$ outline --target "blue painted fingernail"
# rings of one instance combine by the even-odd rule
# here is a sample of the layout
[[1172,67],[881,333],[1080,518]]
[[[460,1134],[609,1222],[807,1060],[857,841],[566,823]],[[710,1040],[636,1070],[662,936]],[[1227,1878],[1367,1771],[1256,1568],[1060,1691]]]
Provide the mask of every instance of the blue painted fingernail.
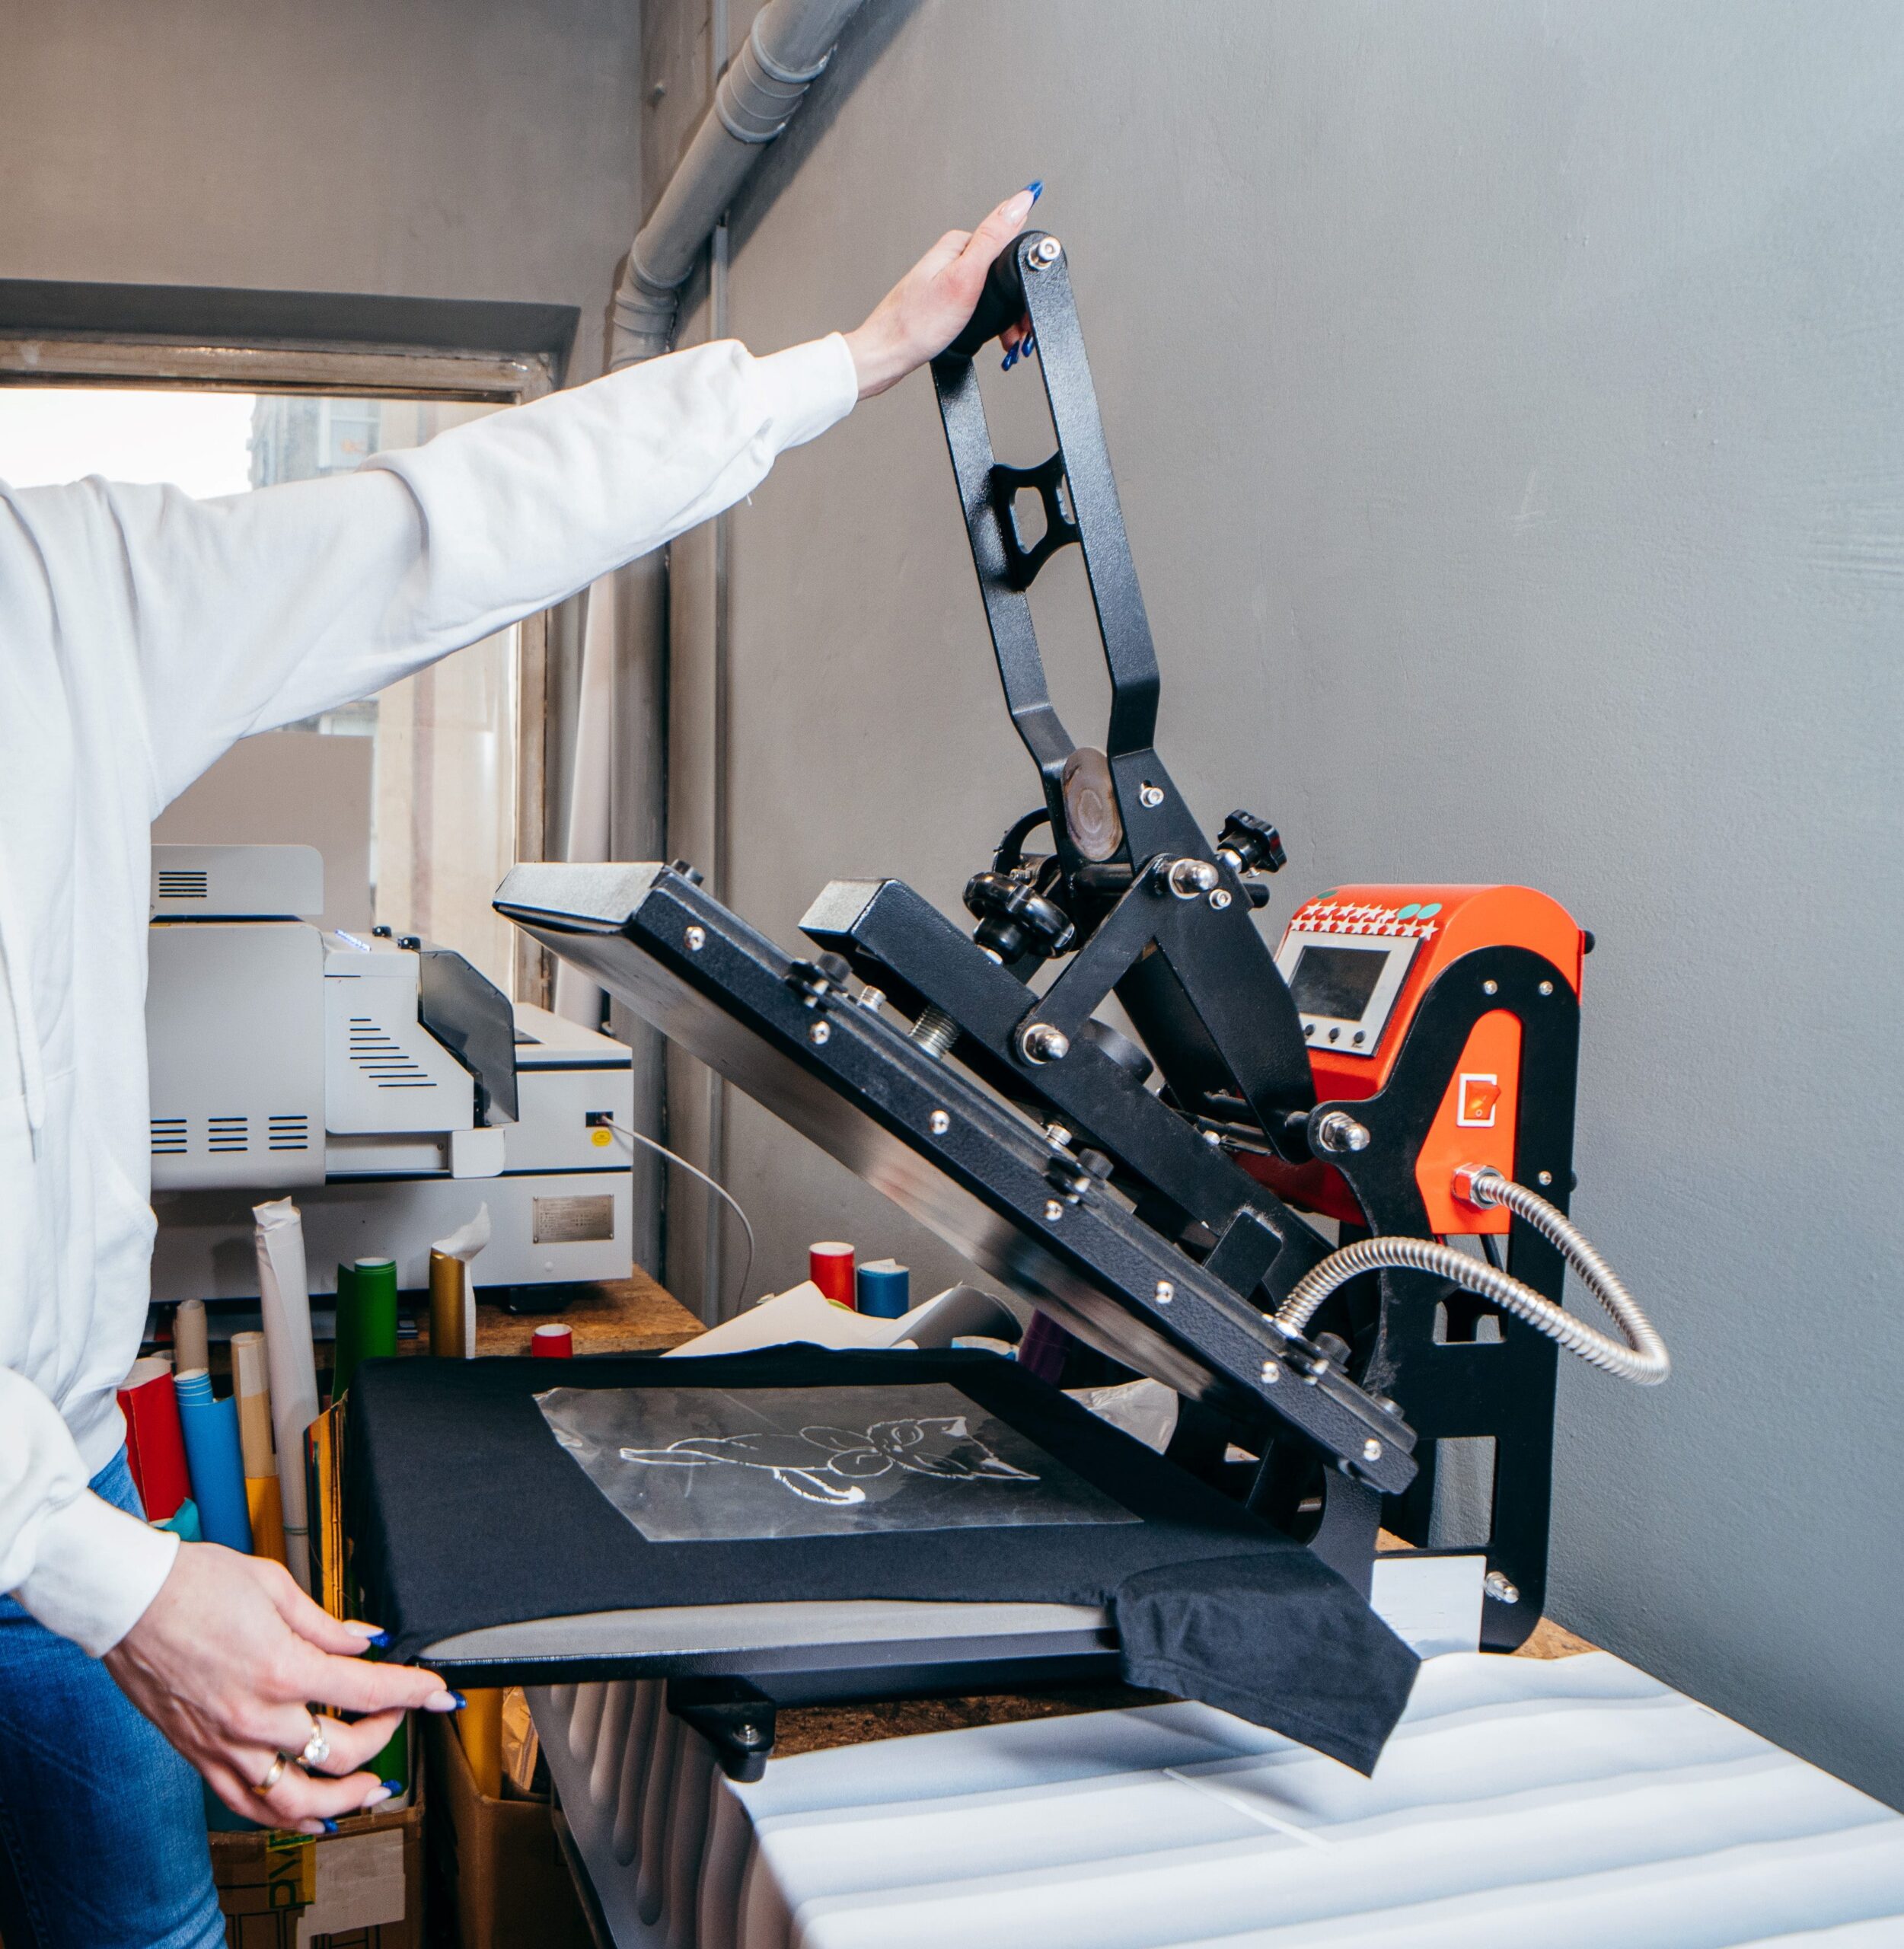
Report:
[[327,1834],[336,1834],[339,1830],[339,1823],[336,1820],[331,1818],[324,1818],[321,1821],[323,1830]]
[[453,1689],[450,1689],[451,1697],[454,1702],[452,1709],[459,1711],[465,1708],[468,1702],[464,1695]]
[[403,1791],[403,1783],[399,1779],[387,1779],[381,1783],[387,1793],[394,1797]]
[[365,1642],[373,1648],[387,1648],[391,1642],[391,1634],[386,1630],[379,1630],[366,1638]]
[[1044,187],[1041,179],[1035,179],[1024,187],[1032,196],[1034,205],[1041,195]]
[[1001,371],[1009,372],[1013,367],[1017,358],[1017,352],[1015,348],[1007,352],[1001,361]]

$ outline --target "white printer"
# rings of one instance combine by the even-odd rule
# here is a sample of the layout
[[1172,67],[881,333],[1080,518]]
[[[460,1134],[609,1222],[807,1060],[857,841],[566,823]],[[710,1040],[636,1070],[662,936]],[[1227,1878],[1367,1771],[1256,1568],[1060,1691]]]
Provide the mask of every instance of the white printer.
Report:
[[409,936],[321,931],[304,917],[323,911],[323,860],[303,846],[155,844],[148,997],[156,1300],[256,1297],[251,1206],[288,1194],[300,1206],[314,1290],[333,1290],[336,1263],[369,1254],[394,1257],[402,1287],[426,1287],[429,1246],[489,1206],[493,1236],[474,1270],[484,1287],[627,1277],[631,1268],[631,1142],[632,1082],[627,1048],[533,1006],[512,1003],[461,955]]

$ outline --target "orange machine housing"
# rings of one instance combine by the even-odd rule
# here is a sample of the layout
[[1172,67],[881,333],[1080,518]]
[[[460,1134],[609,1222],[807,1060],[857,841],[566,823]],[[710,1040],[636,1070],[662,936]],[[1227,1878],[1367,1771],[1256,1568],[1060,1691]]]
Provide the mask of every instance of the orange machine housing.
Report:
[[[1422,998],[1446,968],[1475,949],[1505,946],[1527,949],[1549,961],[1579,997],[1585,941],[1581,929],[1561,905],[1547,895],[1520,886],[1346,886],[1312,899],[1290,917],[1277,954],[1281,965],[1300,943],[1376,946],[1386,940],[1415,939],[1412,962],[1368,1051],[1310,1040],[1309,1054],[1319,1102],[1371,1097],[1386,1086]],[[1491,1165],[1512,1176],[1518,1122],[1521,1031],[1518,1018],[1503,1009],[1476,1022],[1417,1160],[1417,1178],[1432,1230],[1439,1236],[1506,1233],[1512,1220],[1504,1207],[1478,1207],[1454,1195],[1453,1175],[1462,1164]],[[1252,1154],[1238,1161],[1290,1202],[1354,1223],[1363,1218],[1344,1181],[1333,1168],[1319,1163],[1296,1166]]]

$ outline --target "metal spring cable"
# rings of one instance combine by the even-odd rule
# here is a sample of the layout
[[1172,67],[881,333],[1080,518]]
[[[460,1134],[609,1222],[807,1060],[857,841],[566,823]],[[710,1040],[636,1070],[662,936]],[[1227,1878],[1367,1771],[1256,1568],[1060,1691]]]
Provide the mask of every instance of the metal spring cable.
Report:
[[1471,1178],[1470,1201],[1481,1207],[1504,1205],[1556,1246],[1624,1335],[1624,1343],[1610,1338],[1520,1281],[1455,1249],[1428,1239],[1380,1236],[1338,1249],[1299,1281],[1274,1319],[1285,1331],[1301,1333],[1328,1295],[1354,1276],[1380,1269],[1408,1269],[1432,1274],[1501,1306],[1592,1365],[1641,1386],[1658,1385],[1670,1374],[1670,1357],[1663,1341],[1623,1284],[1585,1237],[1551,1203],[1489,1167],[1463,1172]]

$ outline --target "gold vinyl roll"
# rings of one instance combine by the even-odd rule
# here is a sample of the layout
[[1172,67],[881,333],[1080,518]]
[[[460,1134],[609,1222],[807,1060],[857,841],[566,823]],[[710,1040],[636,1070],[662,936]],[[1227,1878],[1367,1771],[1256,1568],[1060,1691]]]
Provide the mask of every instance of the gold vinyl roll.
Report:
[[248,1480],[275,1475],[274,1449],[265,1339],[261,1331],[234,1333],[231,1343],[234,1392],[237,1400],[244,1474]]
[[502,1746],[503,1689],[473,1689],[467,1693],[467,1707],[455,1715],[455,1724],[479,1791],[490,1799],[502,1797]]
[[287,1559],[279,1479],[275,1472],[261,1477],[246,1476],[245,1491],[253,1536],[253,1554],[282,1563]]
[[458,1359],[470,1358],[474,1351],[467,1345],[464,1290],[468,1271],[464,1261],[432,1249],[429,1262],[431,1332],[430,1349],[433,1356]]

